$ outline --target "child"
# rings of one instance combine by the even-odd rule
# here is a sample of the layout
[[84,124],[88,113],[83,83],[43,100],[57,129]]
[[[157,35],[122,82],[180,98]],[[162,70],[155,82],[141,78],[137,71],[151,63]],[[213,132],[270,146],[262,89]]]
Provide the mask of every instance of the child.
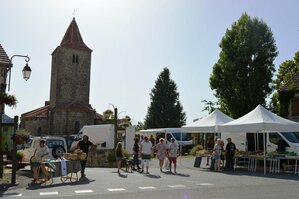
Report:
[[117,170],[118,168],[117,173],[120,174],[121,163],[123,158],[123,154],[122,143],[120,142],[118,142],[117,147],[115,152],[116,156]]

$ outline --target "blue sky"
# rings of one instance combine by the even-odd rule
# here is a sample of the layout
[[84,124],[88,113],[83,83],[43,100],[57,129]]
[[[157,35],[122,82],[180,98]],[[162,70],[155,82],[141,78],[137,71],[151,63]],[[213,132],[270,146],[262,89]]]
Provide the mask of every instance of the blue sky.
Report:
[[18,103],[16,108],[6,107],[5,112],[12,117],[40,107],[44,105],[44,101],[49,99],[51,64],[51,54],[60,43],[73,17],[74,8],[76,13],[75,17],[84,41],[93,51],[92,56],[92,66],[90,97],[90,104],[100,113],[107,109],[112,107],[108,104],[113,104],[121,111],[120,117],[127,115],[133,117],[133,124],[144,120],[150,101],[150,93],[160,72],[166,67],[170,68],[171,76],[177,85],[181,103],[187,115],[187,124],[196,118],[203,117],[209,113],[202,111],[204,105],[201,101],[205,99],[215,101],[209,82],[213,65],[217,62],[220,50],[218,45],[226,30],[245,12],[252,17],[257,17],[265,21],[271,29],[275,38],[279,54],[275,61],[276,68],[285,60],[293,58],[295,52],[299,50],[299,28],[298,15],[299,1],[295,0],[134,0],[62,0],[2,0],[0,6],[0,42],[10,57],[15,54],[29,55],[31,59],[29,63],[32,69],[32,76],[26,83],[22,78],[21,71],[26,61],[20,58],[14,58],[10,93],[16,95]]

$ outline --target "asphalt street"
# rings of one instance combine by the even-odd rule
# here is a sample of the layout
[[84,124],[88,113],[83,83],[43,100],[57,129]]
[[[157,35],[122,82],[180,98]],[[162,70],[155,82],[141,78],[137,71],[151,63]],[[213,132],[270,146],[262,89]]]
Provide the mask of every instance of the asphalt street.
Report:
[[280,198],[286,197],[293,198],[298,198],[299,194],[299,175],[282,173],[278,174],[271,174],[263,175],[262,170],[257,172],[250,172],[245,168],[239,168],[234,172],[211,172],[205,165],[205,159],[203,159],[201,168],[193,168],[194,158],[183,158],[178,164],[177,174],[172,174],[168,172],[160,172],[158,166],[157,160],[152,160],[150,167],[150,175],[141,174],[137,172],[130,173],[122,172],[120,176],[116,173],[116,168],[87,168],[87,178],[82,178],[77,182],[68,182],[62,183],[59,178],[55,178],[53,184],[49,185],[36,185],[29,183],[26,187],[7,189],[2,195],[3,198],[32,198],[92,198],[108,198],[115,199],[120,198],[124,199],[151,198],[180,198],[184,199],[195,198],[220,198],[224,199],[228,198],[232,199],[263,198]]

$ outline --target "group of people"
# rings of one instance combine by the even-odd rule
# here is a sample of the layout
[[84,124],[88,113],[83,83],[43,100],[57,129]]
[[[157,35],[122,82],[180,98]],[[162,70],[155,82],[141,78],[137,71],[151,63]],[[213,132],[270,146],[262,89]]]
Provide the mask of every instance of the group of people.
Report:
[[[172,165],[173,163],[174,173],[176,173],[176,164],[178,155],[178,151],[179,147],[174,138],[172,138],[170,144],[164,144],[164,138],[159,138],[159,142],[156,146],[152,143],[152,139],[150,139],[146,136],[144,136],[143,140],[139,141],[138,137],[135,138],[133,148],[133,170],[137,170],[141,173],[146,172],[144,173],[149,174],[149,164],[151,159],[154,154],[154,151],[156,151],[156,156],[159,161],[160,171],[163,171],[164,160],[168,159],[169,165],[166,166],[169,167],[170,172],[172,172]],[[40,140],[40,144],[36,149],[34,155],[36,162],[42,162],[49,152],[44,140]],[[77,148],[81,150],[88,155],[89,150],[91,146],[95,146],[89,139],[87,135],[84,135],[82,140],[78,143]],[[117,172],[120,173],[121,163],[123,159],[123,151],[122,144],[120,141],[117,145],[115,152],[117,167]],[[86,163],[87,159],[85,159],[80,161],[81,165],[81,177],[85,177],[85,171]],[[49,175],[45,167],[42,163],[41,168],[47,179]],[[34,181],[37,181],[38,177],[38,171],[36,166],[34,169]],[[141,168],[139,162],[139,158],[141,158]]]
[[[133,170],[139,170],[141,174],[142,173],[144,172],[144,166],[145,168],[145,172],[146,174],[150,173],[148,172],[150,160],[154,153],[155,150],[156,152],[156,157],[158,158],[159,162],[160,171],[163,172],[163,167],[166,157],[170,164],[166,166],[169,167],[169,171],[172,172],[172,163],[174,168],[174,173],[176,173],[176,164],[178,155],[178,151],[179,147],[174,138],[171,138],[170,143],[168,145],[164,143],[164,138],[160,138],[158,144],[154,145],[147,136],[144,136],[143,140],[140,142],[138,138],[136,136],[133,148]],[[139,158],[141,158],[141,167],[140,169],[139,162]]]
[[[225,161],[225,169],[230,170],[234,170],[234,157],[236,149],[236,145],[233,143],[231,138],[227,138],[227,143],[225,149],[224,148],[224,143],[222,139],[217,138],[213,149],[213,156],[212,156],[215,162],[214,169],[216,171],[221,171],[221,162],[224,167],[224,159]],[[208,165],[208,160],[207,163]]]

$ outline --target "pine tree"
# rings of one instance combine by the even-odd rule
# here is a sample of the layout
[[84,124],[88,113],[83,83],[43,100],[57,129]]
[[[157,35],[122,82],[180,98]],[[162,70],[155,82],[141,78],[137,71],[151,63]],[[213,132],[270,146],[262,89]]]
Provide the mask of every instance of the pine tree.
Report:
[[183,113],[183,108],[179,100],[179,94],[177,91],[177,87],[174,81],[170,79],[170,72],[168,68],[164,68],[155,83],[155,87],[152,90],[150,94],[151,101],[145,120],[144,124],[146,129],[153,128],[172,128],[184,126],[186,121],[186,115],[184,111]]

